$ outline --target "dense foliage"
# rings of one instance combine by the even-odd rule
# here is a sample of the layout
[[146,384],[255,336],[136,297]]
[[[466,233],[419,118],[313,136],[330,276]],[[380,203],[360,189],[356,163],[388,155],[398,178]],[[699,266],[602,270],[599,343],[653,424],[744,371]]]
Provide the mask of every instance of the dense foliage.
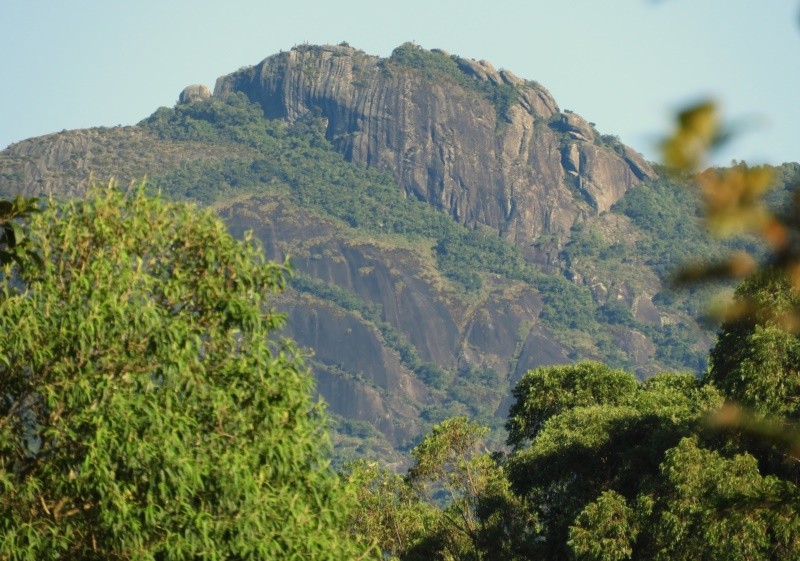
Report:
[[791,288],[789,279],[775,270],[764,270],[757,276],[743,283],[737,290],[737,295],[740,300],[746,299],[755,304],[754,311],[749,314],[734,318],[725,325],[716,347],[712,350],[710,367],[706,377],[739,403],[761,414],[776,414],[796,420],[800,419],[800,341],[796,335],[786,330],[781,323],[782,315],[796,308],[800,302],[800,296]]
[[663,178],[649,181],[626,193],[615,206],[614,210],[628,216],[638,226],[650,234],[637,242],[637,248],[646,256],[647,264],[655,270],[662,279],[668,279],[678,265],[692,259],[706,259],[715,257],[715,253],[719,253],[719,242],[711,238],[702,226],[700,219],[700,200],[692,190],[685,188],[686,180],[681,182],[665,174]]
[[270,308],[270,294],[284,285],[284,267],[265,261],[262,250],[249,241],[234,241],[220,221],[194,207],[147,198],[140,190],[126,196],[112,188],[62,206],[53,202],[30,220],[30,237],[41,258],[40,266],[30,259],[4,266],[0,285],[0,558],[22,560],[65,559],[356,559],[360,549],[344,535],[343,521],[352,498],[327,465],[328,443],[322,409],[310,399],[311,378],[291,343],[271,340],[271,334],[284,319]]
[[540,524],[541,534],[535,542],[535,550],[548,559],[569,559],[568,537],[571,527],[584,509],[604,492],[613,492],[625,497],[633,497],[653,484],[658,478],[665,451],[676,445],[682,437],[693,433],[706,412],[719,405],[721,399],[713,387],[701,387],[692,375],[661,374],[641,383],[625,372],[611,370],[597,363],[585,363],[573,366],[536,369],[525,375],[515,390],[516,401],[509,418],[509,442],[516,445],[507,465],[513,488],[527,499]]
[[[544,367],[528,372],[517,385],[508,423],[510,454],[480,452],[480,428],[462,419],[451,419],[436,427],[413,452],[416,462],[404,478],[359,462],[347,474],[361,484],[361,498],[353,520],[355,527],[374,538],[385,553],[400,559],[532,559],[612,561],[632,560],[711,559],[757,560],[796,559],[800,556],[799,470],[780,448],[737,431],[711,431],[707,422],[709,416],[722,414],[723,398],[736,397],[688,374],[661,374],[641,383],[628,373],[585,361],[572,366]],[[775,420],[796,399],[787,393],[771,402],[769,412]],[[751,339],[745,351],[757,352],[760,342]],[[725,374],[738,380],[735,370]],[[724,332],[718,347],[726,344]]]

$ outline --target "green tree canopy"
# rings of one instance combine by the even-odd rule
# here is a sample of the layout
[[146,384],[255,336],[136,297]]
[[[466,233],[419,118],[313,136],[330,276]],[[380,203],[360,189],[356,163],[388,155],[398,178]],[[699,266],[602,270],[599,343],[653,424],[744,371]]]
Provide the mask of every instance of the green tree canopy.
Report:
[[[511,442],[517,446],[504,465],[513,491],[525,499],[533,516],[539,523],[538,535],[532,536],[531,549],[542,559],[569,559],[573,553],[569,548],[570,530],[577,518],[592,520],[608,515],[613,519],[627,507],[618,498],[633,498],[657,482],[666,451],[677,445],[681,438],[697,431],[707,413],[722,404],[720,395],[712,386],[703,386],[692,374],[661,374],[641,383],[631,374],[611,369],[599,363],[580,363],[573,366],[539,368],[526,374],[513,391],[517,400],[512,407],[509,425]],[[616,542],[636,534],[635,526],[613,527],[613,520],[604,520],[603,535],[595,532],[590,540]],[[571,540],[585,553],[597,552],[595,545],[588,545],[586,534],[576,533]],[[629,548],[624,543],[614,550],[625,553]],[[591,511],[584,510],[596,500],[600,501]],[[612,556],[597,559],[624,559]]]
[[523,508],[521,501],[513,496],[501,465],[483,447],[487,429],[458,416],[438,424],[413,450],[414,464],[405,478],[363,461],[354,462],[348,468],[347,477],[359,486],[359,505],[353,512],[353,526],[356,531],[375,539],[385,557],[410,561],[424,561],[435,559],[446,561],[475,561],[500,558],[517,560],[526,543],[522,539],[535,525],[535,521]]
[[710,366],[707,378],[725,393],[727,397],[759,413],[786,416],[797,420],[800,416],[800,338],[791,330],[787,330],[784,320],[796,311],[800,305],[800,297],[783,271],[776,269],[765,269],[741,284],[736,293],[738,302],[745,303],[752,312],[737,316],[723,325],[716,344],[710,354]]
[[343,530],[351,495],[327,466],[328,444],[322,410],[310,399],[311,378],[291,343],[269,338],[284,319],[270,308],[270,294],[284,285],[284,267],[266,261],[254,243],[235,241],[209,212],[148,198],[139,190],[126,197],[110,188],[83,200],[50,204],[30,221],[30,236],[42,259],[41,267],[4,265],[0,286],[0,558],[24,560],[63,559],[354,559],[360,555]]
[[569,543],[577,560],[620,561],[627,559],[647,561],[686,561],[700,559],[742,561],[748,560],[797,559],[800,554],[800,519],[795,503],[784,498],[797,496],[796,485],[776,477],[761,475],[755,458],[747,453],[736,454],[731,457],[699,446],[697,436],[685,438],[666,453],[656,486],[630,500],[615,492],[606,492],[585,507],[570,529]]
[[515,401],[510,410],[507,425],[509,436],[509,444],[519,447],[536,437],[546,421],[554,415],[577,406],[602,405],[616,405],[629,399],[637,390],[637,382],[630,374],[621,370],[612,369],[598,362],[584,361],[573,365],[550,367],[541,367],[530,371],[523,376],[512,391]]

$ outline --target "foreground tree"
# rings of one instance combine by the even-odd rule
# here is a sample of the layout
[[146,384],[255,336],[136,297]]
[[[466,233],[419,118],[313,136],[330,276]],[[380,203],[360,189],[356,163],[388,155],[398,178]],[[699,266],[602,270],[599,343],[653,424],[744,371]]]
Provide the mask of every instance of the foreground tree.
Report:
[[364,552],[345,536],[343,526],[352,496],[328,467],[323,411],[310,398],[311,378],[291,343],[269,340],[284,319],[269,308],[270,293],[284,286],[284,267],[266,262],[255,244],[233,240],[220,221],[196,209],[146,197],[140,189],[127,198],[111,188],[63,206],[53,203],[30,221],[30,239],[39,248],[41,267],[24,260],[4,265],[0,286],[0,558],[26,560],[71,559],[357,559]]
[[800,295],[792,285],[790,279],[778,269],[764,269],[740,285],[737,290],[735,303],[748,303],[749,313],[738,315],[723,325],[717,342],[710,354],[710,367],[706,377],[724,392],[727,397],[761,415],[784,416],[796,422],[800,417],[800,339],[795,332],[786,329],[783,320],[790,314],[794,314],[800,304]]
[[535,522],[524,509],[521,501],[513,495],[501,465],[484,448],[484,438],[489,430],[461,417],[449,419],[435,426],[413,451],[414,463],[405,478],[362,460],[349,465],[346,476],[360,488],[358,506],[353,512],[352,525],[354,530],[375,539],[385,558],[412,561],[424,561],[435,559],[446,561],[476,561],[501,558],[509,560],[525,558],[525,537]]
[[[683,438],[696,432],[706,415],[721,404],[721,397],[713,387],[703,385],[690,374],[659,374],[641,383],[633,375],[593,362],[584,362],[569,366],[543,367],[527,372],[514,389],[515,400],[508,422],[509,442],[514,448],[505,465],[514,492],[523,497],[539,524],[537,533],[531,537],[532,558],[571,559],[577,552],[585,559],[628,559],[633,550],[630,543],[639,531],[633,523],[621,522],[621,513],[627,512],[626,497],[631,499],[657,485],[665,454]],[[580,515],[592,523],[592,531],[579,532],[571,537],[571,529]]]

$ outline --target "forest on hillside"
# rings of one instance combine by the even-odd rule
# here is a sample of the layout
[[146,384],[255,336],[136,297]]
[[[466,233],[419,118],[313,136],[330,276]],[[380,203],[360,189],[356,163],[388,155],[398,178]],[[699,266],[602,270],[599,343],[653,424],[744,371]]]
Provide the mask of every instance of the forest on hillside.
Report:
[[3,403],[0,550],[8,559],[330,558],[455,559],[713,559],[794,559],[800,556],[798,496],[798,339],[785,323],[800,307],[800,299],[781,259],[763,267],[737,289],[737,302],[751,306],[723,325],[706,376],[664,373],[641,381],[631,374],[593,361],[531,370],[516,385],[507,422],[509,448],[492,450],[485,440],[488,429],[462,416],[440,422],[412,449],[413,465],[404,476],[364,459],[348,464],[337,475],[329,468],[325,412],[310,401],[310,376],[290,343],[269,337],[284,319],[269,308],[269,293],[285,285],[282,267],[265,262],[259,247],[232,239],[219,220],[185,205],[153,199],[140,189],[126,195],[110,187],[82,200],[46,205],[21,198],[2,204],[3,284],[0,306]]
[[[143,166],[151,166],[146,182],[69,185],[46,200],[21,195],[0,202],[0,560],[146,561],[280,559],[442,561],[800,560],[800,164],[710,167],[706,157],[728,134],[711,102],[686,109],[664,145],[664,164],[641,176],[606,210],[597,210],[577,171],[564,181],[580,216],[566,233],[545,234],[529,247],[517,245],[504,230],[460,221],[403,189],[391,172],[346,160],[318,110],[290,119],[265,118],[265,108],[241,90],[160,109],[134,127],[62,135],[0,154],[0,196],[15,196],[39,150],[68,153],[57,172],[74,182],[81,159],[139,177]],[[486,358],[466,335],[453,361],[437,360],[385,301],[355,289],[318,264],[342,265],[346,249],[373,260],[356,265],[359,279],[380,267],[379,252],[405,259],[391,277],[391,295],[402,294],[413,279],[457,312],[480,310],[500,329],[491,307],[510,309],[527,297],[532,303],[513,327],[509,353]],[[300,304],[328,312],[340,330],[365,329],[406,386],[380,385],[368,370],[307,352],[283,331]],[[378,66],[382,74],[440,80],[490,104],[497,134],[521,104],[519,84],[473,79],[461,59],[406,43]],[[360,390],[344,397],[377,396],[384,425],[331,412],[315,391],[315,373]],[[556,109],[551,117],[532,120],[562,161],[577,142],[567,114]],[[631,157],[619,140],[588,125],[580,142],[587,153]],[[534,326],[562,363],[520,368]],[[288,224],[308,235],[289,242],[274,233]],[[306,45],[292,51],[330,56],[333,51]],[[310,78],[317,70],[310,64],[299,71]]]
[[762,207],[761,197],[774,177],[774,171],[741,165],[698,175],[706,190],[705,218],[713,227],[746,229],[763,240],[683,271],[684,281],[743,276],[702,376],[664,372],[642,381],[629,372],[596,362],[536,368],[517,382],[507,422],[507,448],[485,441],[489,429],[467,418],[453,417],[436,424],[412,450],[413,464],[404,476],[365,459],[349,463],[336,473],[330,467],[325,411],[311,400],[309,374],[292,343],[272,335],[285,319],[270,305],[270,294],[286,286],[285,267],[268,262],[251,236],[237,242],[218,218],[183,203],[166,202],[140,187],[124,193],[111,185],[84,198],[45,204],[21,197],[2,203],[0,337],[3,403],[0,463],[0,552],[8,559],[244,559],[248,558],[545,559],[617,560],[634,559],[800,559],[800,492],[798,488],[800,364],[797,232],[797,197]]

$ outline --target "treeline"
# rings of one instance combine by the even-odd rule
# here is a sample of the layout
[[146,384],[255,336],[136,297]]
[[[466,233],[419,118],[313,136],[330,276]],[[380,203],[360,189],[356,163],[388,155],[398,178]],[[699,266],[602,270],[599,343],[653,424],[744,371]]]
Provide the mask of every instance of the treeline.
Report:
[[[404,560],[531,559],[605,561],[722,559],[744,561],[800,558],[799,434],[795,424],[800,418],[800,340],[775,322],[756,321],[756,317],[742,317],[725,325],[710,358],[709,372],[700,380],[689,374],[661,374],[642,382],[626,372],[592,362],[536,369],[525,374],[513,391],[514,400],[507,422],[509,452],[487,450],[483,440],[486,430],[464,418],[450,419],[435,427],[413,451],[414,464],[403,477],[363,461],[350,465],[344,476],[358,486],[359,502],[351,520],[357,534],[376,541],[387,558]],[[765,271],[738,289],[738,299],[752,299],[770,306],[779,301],[783,311],[795,310],[800,302],[785,276]]]

